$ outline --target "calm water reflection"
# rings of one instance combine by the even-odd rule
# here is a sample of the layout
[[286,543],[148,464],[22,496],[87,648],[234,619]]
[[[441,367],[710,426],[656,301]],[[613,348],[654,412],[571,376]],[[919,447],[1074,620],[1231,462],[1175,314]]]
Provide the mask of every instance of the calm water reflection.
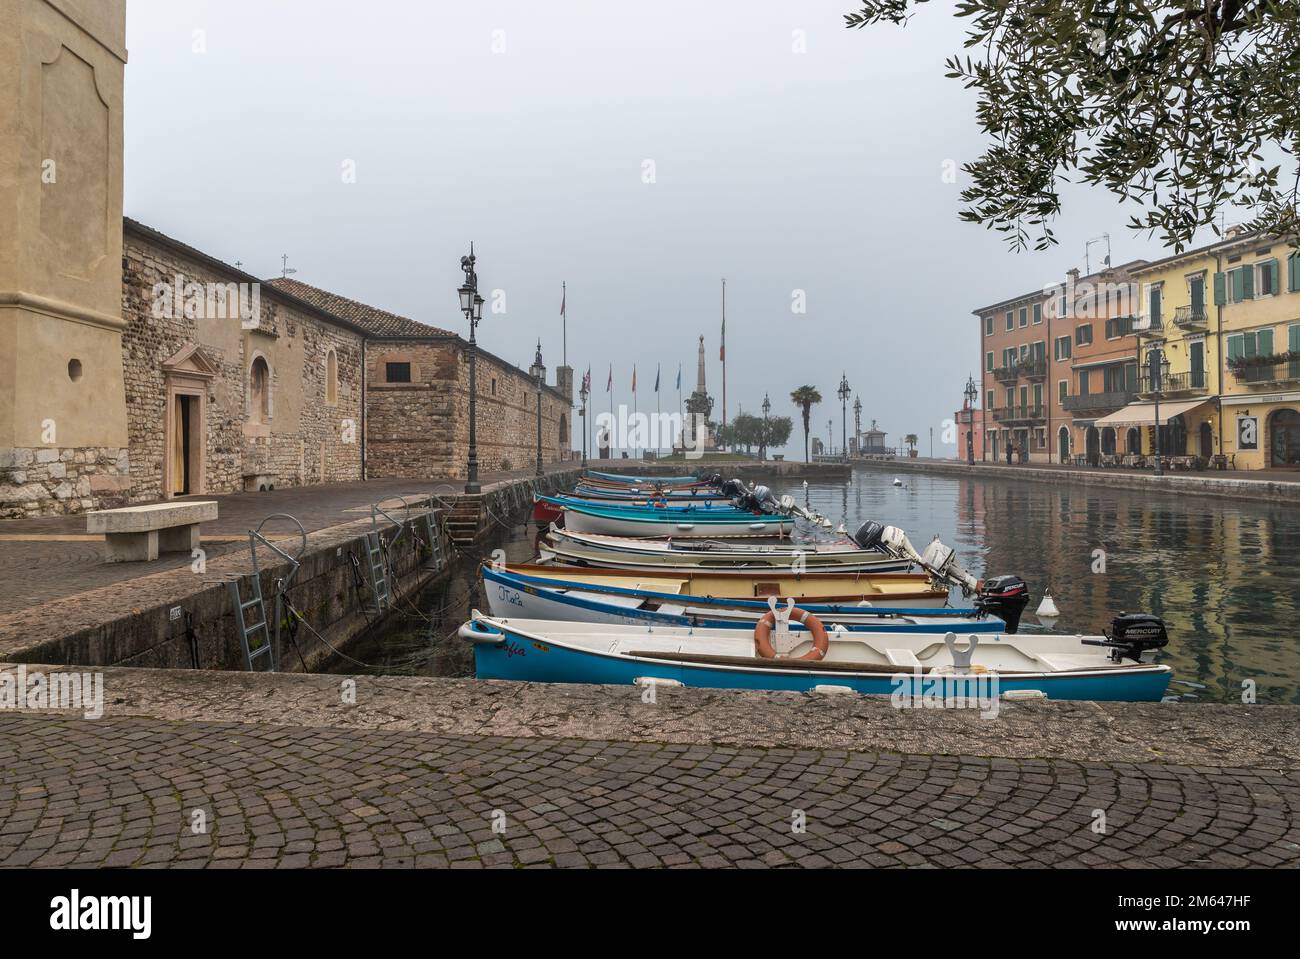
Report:
[[[1300,643],[1294,627],[1300,599],[1300,511],[1267,505],[1006,480],[899,474],[906,486],[893,487],[893,472],[857,469],[849,482],[811,485],[806,494],[813,507],[852,530],[868,518],[903,527],[919,550],[935,534],[954,547],[972,573],[1017,573],[1030,584],[1032,599],[1025,618],[1025,631],[1040,628],[1032,612],[1049,586],[1061,612],[1055,631],[1098,633],[1119,611],[1151,611],[1166,618],[1172,642],[1161,659],[1175,668],[1171,693],[1189,701],[1240,701],[1243,680],[1254,678],[1260,703],[1300,703]],[[473,675],[470,649],[453,634],[467,614],[474,587],[474,563],[462,563],[451,583],[413,598],[414,612],[380,635],[362,639],[347,652],[388,672],[452,676]],[[524,522],[502,531],[486,548],[502,547],[510,561],[526,561],[534,555],[535,526]],[[768,484],[803,501],[804,490],[772,479]],[[1093,573],[1094,551],[1104,550],[1105,572]],[[338,663],[339,672],[357,671],[354,665]]]
[[[1097,633],[1120,611],[1150,611],[1165,618],[1172,642],[1161,658],[1176,670],[1171,692],[1187,700],[1240,702],[1243,680],[1254,679],[1260,703],[1300,703],[1300,644],[1294,627],[1300,598],[1300,514],[1295,509],[1193,496],[1163,495],[991,478],[980,480],[908,473],[898,474],[905,487],[894,487],[894,473],[864,468],[847,483],[812,486],[807,493],[813,506],[834,519],[845,518],[850,527],[867,518],[902,526],[919,550],[935,534],[957,549],[961,559],[974,574],[1017,573],[1029,583],[1032,597],[1025,619],[1029,625],[1045,588],[1050,588],[1061,613],[1055,631]],[[1093,572],[1095,550],[1104,550],[1104,572]]]

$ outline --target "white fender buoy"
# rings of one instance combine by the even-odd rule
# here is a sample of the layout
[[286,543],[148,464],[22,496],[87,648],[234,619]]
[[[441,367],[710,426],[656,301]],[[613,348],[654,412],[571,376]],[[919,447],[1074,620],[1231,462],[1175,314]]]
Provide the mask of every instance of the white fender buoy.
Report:
[[901,480],[896,477],[893,481],[893,486],[898,487],[904,486]]
[[1043,598],[1036,612],[1038,618],[1053,619],[1060,617],[1060,612],[1053,599],[1049,590],[1045,590]]

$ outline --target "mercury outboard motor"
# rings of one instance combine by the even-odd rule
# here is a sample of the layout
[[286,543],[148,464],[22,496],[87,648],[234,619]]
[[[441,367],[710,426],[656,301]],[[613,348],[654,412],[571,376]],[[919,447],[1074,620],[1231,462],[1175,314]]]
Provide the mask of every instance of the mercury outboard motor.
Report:
[[1021,616],[1029,600],[1028,586],[1021,577],[1013,575],[1004,575],[984,580],[981,584],[975,599],[975,607],[982,612],[1002,619],[1006,624],[1006,632],[1013,635],[1017,632]]
[[880,549],[885,527],[877,522],[869,521],[861,525],[851,538],[862,550],[875,550]]
[[1149,613],[1122,613],[1112,621],[1111,632],[1105,640],[1083,640],[1086,645],[1110,647],[1112,660],[1117,663],[1127,658],[1139,663],[1144,652],[1162,648],[1169,644],[1166,626],[1161,618]]

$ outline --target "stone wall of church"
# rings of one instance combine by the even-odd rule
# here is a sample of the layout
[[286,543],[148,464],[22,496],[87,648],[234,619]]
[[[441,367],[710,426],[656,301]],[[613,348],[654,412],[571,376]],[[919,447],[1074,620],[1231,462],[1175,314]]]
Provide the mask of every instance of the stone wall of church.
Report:
[[[263,476],[276,487],[360,479],[361,336],[288,302],[268,289],[247,283],[231,294],[229,285],[247,277],[226,272],[146,236],[126,232],[124,251],[123,316],[127,323],[123,341],[133,502],[163,498],[168,376],[163,364],[195,344],[213,370],[206,384],[203,480],[196,492],[214,494],[241,490],[252,477]],[[258,359],[269,369],[269,394],[264,407],[253,403],[250,375]],[[331,401],[329,381],[332,371],[338,382]]]
[[[466,477],[469,447],[469,365],[462,342],[449,338],[430,342],[398,341],[373,341],[368,345],[367,474],[371,477]],[[528,373],[480,351],[477,362],[477,438],[479,467],[482,472],[532,468],[536,458],[536,385]],[[548,463],[568,457],[571,409],[552,389],[542,391],[543,460]],[[411,383],[388,383],[389,364],[410,364],[396,373],[410,376]]]

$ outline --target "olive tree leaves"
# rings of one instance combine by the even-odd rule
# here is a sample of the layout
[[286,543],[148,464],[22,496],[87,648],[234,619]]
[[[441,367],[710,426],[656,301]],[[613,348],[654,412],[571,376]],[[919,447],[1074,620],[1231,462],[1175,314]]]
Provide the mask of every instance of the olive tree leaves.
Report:
[[[1216,216],[1232,208],[1243,212],[1248,230],[1292,236],[1300,229],[1297,189],[1300,172],[1300,5],[1290,0],[1208,0],[1177,2],[1118,0],[958,0],[956,15],[969,21],[964,53],[946,60],[946,74],[978,92],[977,120],[992,142],[981,157],[963,167],[971,183],[962,193],[962,219],[1003,233],[1013,249],[1045,248],[1056,242],[1049,224],[1061,210],[1059,186],[1063,181],[1099,185],[1142,208],[1128,223],[1132,229],[1159,234],[1166,245],[1182,251],[1202,226],[1217,230]],[[884,23],[905,25],[923,0],[865,0],[859,12],[844,15],[849,29]]]

